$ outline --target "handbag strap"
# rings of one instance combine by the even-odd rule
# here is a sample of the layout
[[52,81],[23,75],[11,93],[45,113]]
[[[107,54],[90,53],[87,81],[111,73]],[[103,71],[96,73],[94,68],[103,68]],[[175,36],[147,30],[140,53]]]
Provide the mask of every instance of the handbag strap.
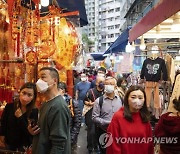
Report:
[[96,97],[95,97],[93,89],[91,89],[91,91],[94,101],[96,100]]
[[72,101],[73,101],[71,97],[70,102],[70,103],[68,107],[69,107],[72,117],[74,117],[74,112],[73,105]]

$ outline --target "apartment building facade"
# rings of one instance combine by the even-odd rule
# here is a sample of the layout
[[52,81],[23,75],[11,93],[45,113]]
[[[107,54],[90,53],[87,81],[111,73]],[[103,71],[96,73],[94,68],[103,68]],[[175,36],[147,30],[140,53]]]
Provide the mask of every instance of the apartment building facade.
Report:
[[89,24],[85,27],[83,29],[83,33],[86,33],[89,39],[93,41],[94,43],[94,47],[92,47],[90,52],[98,52],[98,51],[102,52],[106,50],[111,44],[111,43],[115,41],[116,38],[120,35],[121,31],[120,27],[124,24],[125,20],[121,15],[121,11],[122,7],[121,6],[122,0],[85,0],[85,3],[88,20]]
[[84,26],[82,33],[86,33],[89,39],[93,41],[93,44],[88,52],[98,52],[98,51],[102,52],[106,51],[109,47],[117,38],[122,32],[125,29],[129,26],[132,26],[138,22],[152,7],[152,6],[158,2],[158,0],[85,0],[85,3],[87,15],[89,23],[85,28]]

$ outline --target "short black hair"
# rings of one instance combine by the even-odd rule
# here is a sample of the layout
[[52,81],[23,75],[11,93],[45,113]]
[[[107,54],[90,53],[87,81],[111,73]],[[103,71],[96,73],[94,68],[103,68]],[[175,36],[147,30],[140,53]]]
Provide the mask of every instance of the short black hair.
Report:
[[59,82],[58,87],[58,89],[66,90],[64,91],[67,92],[67,87],[66,83],[62,82]]
[[127,82],[126,78],[122,77],[119,77],[117,80],[117,86],[120,87],[123,81],[126,81],[127,84]]
[[97,72],[100,71],[104,72],[105,73],[106,73],[106,69],[103,67],[99,67],[101,68],[98,68]]
[[131,92],[138,90],[142,91],[144,95],[144,100],[145,98],[144,102],[143,107],[139,110],[142,122],[146,123],[147,122],[150,120],[150,114],[148,110],[146,101],[147,99],[146,100],[146,95],[144,89],[145,88],[141,88],[143,87],[136,85],[134,85],[130,87],[126,93],[124,99],[124,117],[129,121],[133,121],[132,116],[132,114],[129,108],[129,106],[128,99]]
[[57,70],[58,69],[56,69],[52,67],[43,67],[39,70],[41,71],[45,70],[49,70],[50,72],[51,77],[58,79],[57,80],[57,84],[58,84],[60,79],[59,78],[59,74]]

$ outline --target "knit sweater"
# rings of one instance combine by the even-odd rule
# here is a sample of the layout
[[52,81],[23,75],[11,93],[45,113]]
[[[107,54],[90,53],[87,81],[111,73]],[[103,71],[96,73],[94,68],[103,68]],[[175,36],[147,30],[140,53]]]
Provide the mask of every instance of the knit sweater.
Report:
[[174,138],[174,143],[168,143],[160,144],[160,149],[163,154],[179,154],[180,152],[180,117],[178,116],[170,116],[168,115],[172,112],[168,112],[164,114],[163,114],[158,122],[157,126],[155,128],[155,136],[158,137],[178,137],[177,143],[175,143],[176,141]]
[[[107,154],[153,154],[153,144],[150,140],[150,137],[152,140],[152,132],[151,127],[149,122],[145,123],[142,122],[139,112],[135,113],[132,113],[132,115],[133,121],[131,122],[125,119],[123,114],[124,110],[124,108],[122,108],[117,112],[115,113],[111,122],[108,128],[108,130],[107,132],[112,134],[113,142],[108,148],[107,146]],[[130,139],[134,140],[132,144],[129,140]],[[142,139],[146,139],[145,143],[144,144]]]
[[163,80],[166,81],[167,81],[167,69],[165,63],[165,61],[161,58],[157,57],[159,58],[157,58],[153,60],[149,58],[146,59],[143,64],[140,77],[142,78],[140,79],[144,79],[145,77],[146,81],[150,81],[159,82],[157,81],[161,80],[161,73],[163,73]]
[[33,142],[32,153],[35,154],[70,154],[71,149],[70,134],[70,112],[68,107],[67,104],[62,97],[63,96],[58,96],[53,99],[47,102],[43,103],[43,104],[40,110],[40,114],[38,122],[38,124],[40,128],[40,133],[34,136],[33,138]]

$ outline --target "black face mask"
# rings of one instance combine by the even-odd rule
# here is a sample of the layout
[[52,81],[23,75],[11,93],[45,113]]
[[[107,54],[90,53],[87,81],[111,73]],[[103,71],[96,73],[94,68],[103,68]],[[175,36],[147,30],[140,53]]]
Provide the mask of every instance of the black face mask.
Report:
[[104,89],[104,85],[101,81],[98,86],[100,89]]

